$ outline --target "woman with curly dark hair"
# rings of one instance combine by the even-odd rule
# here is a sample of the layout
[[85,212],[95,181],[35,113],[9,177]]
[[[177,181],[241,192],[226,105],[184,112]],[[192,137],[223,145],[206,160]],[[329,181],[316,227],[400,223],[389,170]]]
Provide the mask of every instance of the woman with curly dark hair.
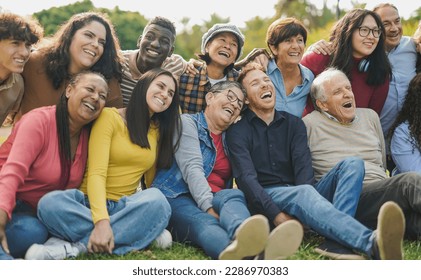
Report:
[[396,168],[393,175],[405,172],[412,171],[421,172],[421,73],[419,73],[411,80],[405,100],[402,108],[398,115],[397,119],[390,132],[391,137],[391,151],[393,159],[396,164]]
[[75,14],[59,29],[51,39],[44,42],[40,45],[38,50],[32,52],[22,74],[25,81],[25,90],[20,111],[19,117],[31,110],[38,107],[56,104],[62,92],[68,83],[72,76],[85,70],[89,70],[101,73],[108,80],[110,92],[105,106],[122,107],[122,99],[119,84],[122,74],[122,58],[120,52],[120,46],[112,24],[105,14],[93,12]]

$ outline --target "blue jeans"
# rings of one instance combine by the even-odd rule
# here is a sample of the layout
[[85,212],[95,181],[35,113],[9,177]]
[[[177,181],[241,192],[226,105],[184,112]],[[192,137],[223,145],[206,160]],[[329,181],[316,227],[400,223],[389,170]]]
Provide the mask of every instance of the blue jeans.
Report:
[[230,243],[234,237],[236,230],[241,223],[251,215],[247,208],[244,195],[239,189],[226,189],[215,193],[212,204],[214,209],[219,215],[219,220],[207,213],[201,210],[193,199],[189,194],[184,194],[174,198],[167,198],[171,207],[172,215],[170,220],[169,227],[175,239],[181,242],[188,241],[200,247],[213,259],[217,259],[219,255]]
[[[164,195],[157,189],[147,189],[129,196],[124,196],[120,200],[116,201],[107,200],[107,208],[110,218],[110,222],[114,236],[115,247],[113,253],[118,255],[122,255],[132,251],[142,249],[146,247],[161,234],[168,224],[171,213],[171,209]],[[38,217],[47,227],[51,234],[65,240],[72,242],[80,242],[87,246],[88,241],[94,226],[92,219],[89,202],[84,193],[76,189],[50,192],[41,199],[38,205]]]
[[34,243],[43,244],[47,240],[48,236],[47,228],[39,221],[34,210],[28,205],[23,202],[18,200],[14,209],[11,219],[7,224],[5,230],[9,249],[11,254],[11,256],[5,253],[0,245],[0,260],[5,259],[12,259],[12,255],[15,258],[23,258],[28,248]]
[[276,186],[265,188],[265,190],[280,210],[292,216],[296,217],[299,221],[308,226],[318,233],[343,245],[371,255],[371,251],[373,244],[374,236],[373,231],[364,226],[352,217],[338,210],[327,200],[318,193],[312,185],[299,185],[297,186]]
[[353,217],[354,217],[362,190],[365,173],[364,161],[357,157],[349,157],[340,162],[336,165],[316,183],[315,188],[322,196],[332,203],[335,208]]

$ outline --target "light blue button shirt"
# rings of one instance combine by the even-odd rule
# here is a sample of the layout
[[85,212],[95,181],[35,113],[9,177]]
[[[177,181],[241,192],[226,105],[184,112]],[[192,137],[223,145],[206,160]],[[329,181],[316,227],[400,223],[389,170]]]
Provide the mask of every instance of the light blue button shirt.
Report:
[[389,87],[388,95],[381,113],[380,118],[382,128],[385,138],[387,137],[389,131],[402,107],[408,89],[409,83],[416,74],[416,65],[417,57],[416,46],[413,40],[407,36],[403,36],[398,46],[393,49],[387,54],[392,68],[392,78]]
[[276,103],[275,108],[279,111],[285,111],[291,114],[301,118],[303,112],[306,105],[307,99],[308,93],[309,95],[311,85],[314,79],[314,76],[311,70],[300,64],[298,64],[300,69],[303,81],[301,85],[296,86],[293,90],[290,95],[287,96],[284,84],[283,77],[280,70],[277,65],[274,59],[272,59],[269,61],[267,73],[275,87],[276,91]]
[[421,173],[421,155],[420,150],[416,147],[414,147],[412,143],[416,143],[416,140],[410,135],[409,128],[409,123],[405,122],[399,125],[395,130],[391,142],[391,149],[392,157],[396,165],[397,171],[394,172],[394,175],[405,172],[413,171]]

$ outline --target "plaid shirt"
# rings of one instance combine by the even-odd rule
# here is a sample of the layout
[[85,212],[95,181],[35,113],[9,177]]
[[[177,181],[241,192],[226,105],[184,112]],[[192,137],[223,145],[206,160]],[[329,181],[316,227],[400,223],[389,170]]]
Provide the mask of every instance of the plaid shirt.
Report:
[[[211,87],[211,84],[208,78],[207,73],[207,66],[203,62],[203,65],[197,68],[200,72],[197,74],[189,74],[185,73],[180,76],[179,92],[180,96],[180,106],[183,113],[197,113],[205,109],[206,105],[205,96]],[[232,81],[236,81],[239,74],[234,68],[227,73],[227,80]]]

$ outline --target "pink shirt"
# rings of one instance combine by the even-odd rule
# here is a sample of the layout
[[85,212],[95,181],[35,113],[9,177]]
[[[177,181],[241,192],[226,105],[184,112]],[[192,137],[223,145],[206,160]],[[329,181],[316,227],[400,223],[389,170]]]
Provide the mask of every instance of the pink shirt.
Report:
[[17,199],[24,201],[36,209],[39,199],[45,194],[54,190],[60,190],[74,188],[78,188],[83,178],[87,157],[88,135],[88,130],[84,129],[81,133],[76,153],[71,168],[69,181],[67,186],[59,186],[61,174],[60,159],[58,148],[58,142],[56,126],[55,106],[48,106],[35,109],[27,114],[17,123],[8,139],[4,142],[0,148],[0,208],[6,211],[10,218]]

